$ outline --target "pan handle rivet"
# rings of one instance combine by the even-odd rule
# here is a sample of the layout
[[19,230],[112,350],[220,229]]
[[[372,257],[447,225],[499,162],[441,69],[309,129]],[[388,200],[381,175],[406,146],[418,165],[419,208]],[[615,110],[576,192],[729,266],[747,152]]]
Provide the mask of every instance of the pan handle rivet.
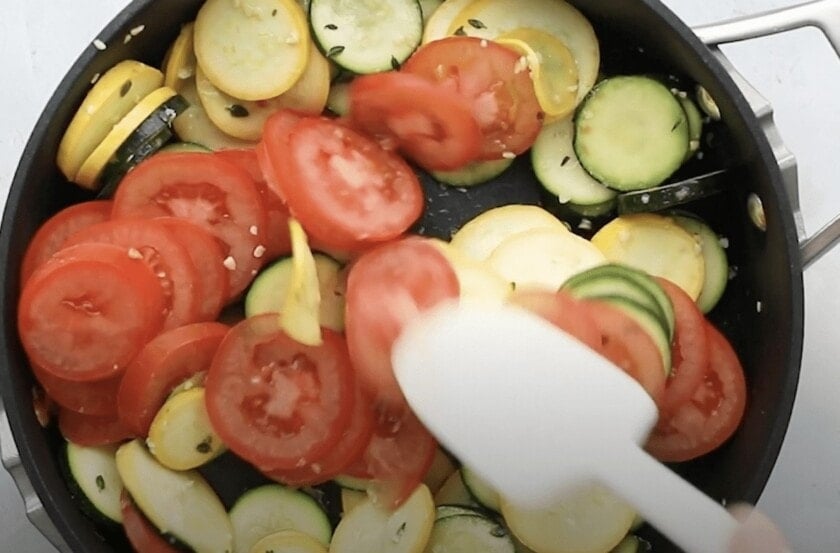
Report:
[[751,193],[747,199],[747,209],[749,217],[755,227],[762,231],[767,231],[767,226],[765,212],[762,201],[757,194]]

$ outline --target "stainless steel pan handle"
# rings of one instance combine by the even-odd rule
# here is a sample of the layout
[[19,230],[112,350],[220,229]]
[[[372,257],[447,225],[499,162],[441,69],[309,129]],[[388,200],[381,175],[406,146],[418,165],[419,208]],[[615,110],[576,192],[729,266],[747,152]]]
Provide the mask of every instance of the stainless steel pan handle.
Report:
[[818,259],[840,241],[840,215],[812,235],[806,235],[801,217],[795,159],[783,143],[773,121],[771,105],[738,73],[717,47],[717,45],[772,35],[804,27],[816,27],[823,32],[836,52],[840,57],[840,0],[817,0],[811,2],[709,25],[695,27],[694,31],[703,42],[712,47],[715,54],[729,71],[755,112],[767,136],[783,174],[797,224],[802,264],[805,268]]

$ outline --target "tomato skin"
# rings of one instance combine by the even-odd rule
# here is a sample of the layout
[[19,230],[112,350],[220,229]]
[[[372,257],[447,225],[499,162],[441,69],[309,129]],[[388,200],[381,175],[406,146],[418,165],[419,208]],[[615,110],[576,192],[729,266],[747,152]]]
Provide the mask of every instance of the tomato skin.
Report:
[[35,270],[46,262],[56,252],[63,246],[67,237],[81,229],[94,224],[106,221],[110,218],[113,203],[109,200],[95,200],[72,205],[60,211],[49,219],[38,229],[30,242],[23,259],[21,269],[21,283],[25,283]]
[[222,341],[214,357],[205,381],[206,402],[209,416],[215,430],[232,451],[263,471],[284,470],[299,467],[322,457],[337,443],[349,421],[354,393],[353,376],[344,340],[340,334],[322,328],[323,345],[305,346],[288,337],[279,327],[279,316],[274,312],[248,319],[235,326]]
[[179,553],[180,550],[169,544],[147,518],[137,508],[127,491],[123,490],[120,500],[120,505],[122,517],[122,525],[126,535],[133,549],[138,553]]
[[590,299],[583,300],[601,335],[601,347],[596,351],[637,380],[653,399],[658,402],[664,391],[666,377],[662,359],[659,350],[650,336],[642,327],[618,308],[603,301]]
[[79,413],[66,409],[60,408],[58,416],[58,423],[60,432],[65,439],[77,445],[90,447],[110,445],[119,443],[134,437],[132,433],[120,420],[116,415],[98,416]]
[[677,285],[665,279],[657,278],[658,282],[668,295],[673,305],[675,313],[675,329],[672,347],[672,369],[667,381],[663,395],[659,403],[660,411],[664,413],[672,413],[679,408],[681,404],[688,400],[703,380],[708,367],[710,354],[706,328],[706,320],[694,301]]
[[155,224],[160,225],[172,233],[185,249],[197,273],[198,280],[196,284],[199,291],[198,311],[196,321],[211,321],[217,319],[230,294],[229,272],[223,266],[224,258],[223,249],[219,243],[208,231],[191,221],[182,218],[172,217],[162,217],[153,220]]
[[508,152],[518,155],[529,149],[534,142],[541,128],[544,115],[540,108],[529,72],[517,70],[520,54],[493,42],[472,37],[454,36],[428,43],[415,52],[402,67],[403,71],[421,76],[435,83],[453,89],[471,102],[474,116],[479,123],[483,137],[481,159],[489,160],[502,158]]
[[34,273],[25,286],[18,303],[18,330],[21,341],[32,363],[60,378],[76,381],[102,380],[120,374],[148,340],[161,330],[164,319],[164,296],[157,278],[143,261],[130,258],[124,248],[106,244],[82,244],[60,250],[43,266]]
[[288,150],[283,152],[269,151],[274,167],[278,167],[277,155],[281,163],[285,160],[287,166],[277,172],[278,182],[291,213],[317,242],[330,249],[345,251],[356,251],[396,238],[405,232],[421,215],[424,203],[423,191],[413,170],[396,154],[384,150],[378,143],[340,123],[324,118],[309,117],[300,120],[291,130],[287,138]]
[[586,306],[565,291],[552,292],[541,290],[518,290],[511,295],[508,301],[516,305],[524,308],[538,315],[577,339],[597,352],[602,346],[601,335]]
[[267,226],[264,233],[265,239],[266,259],[273,259],[291,254],[291,242],[289,234],[289,221],[290,215],[287,207],[279,195],[270,187],[262,169],[255,150],[230,149],[217,151],[216,155],[247,171],[255,183],[258,189],[267,214]]
[[121,380],[121,375],[102,380],[83,382],[76,382],[58,377],[34,364],[31,369],[36,378],[48,396],[57,404],[65,409],[89,415],[102,416],[112,416],[117,414],[117,393]]
[[375,400],[399,406],[404,405],[404,398],[394,375],[391,363],[391,348],[403,327],[415,315],[444,301],[458,297],[460,289],[457,277],[449,263],[436,246],[423,239],[412,237],[385,244],[363,254],[351,265],[347,286],[345,331],[351,360],[361,383]]
[[433,463],[438,445],[435,439],[411,411],[406,406],[395,408],[379,404],[376,413],[376,425],[372,436],[360,458],[350,466],[345,468],[345,473],[358,478],[373,479],[368,491],[375,502],[386,509],[396,508],[406,500],[421,482]]
[[166,319],[164,323],[165,330],[194,322],[199,319],[200,300],[204,290],[199,287],[200,282],[197,270],[192,262],[186,246],[181,243],[173,232],[151,220],[138,218],[122,218],[111,220],[84,228],[70,236],[65,243],[68,246],[85,243],[106,243],[122,247],[127,251],[133,249],[159,278],[167,300]]
[[228,326],[215,322],[202,322],[181,327],[162,333],[146,344],[125,371],[117,395],[117,407],[120,420],[137,436],[146,436],[152,421],[169,394],[176,386],[193,376],[208,369],[219,345],[229,330]]
[[452,170],[460,168],[476,160],[481,152],[482,134],[469,102],[455,91],[434,84],[419,76],[402,72],[389,72],[358,77],[352,83],[350,89],[350,114],[353,125],[376,137],[394,137],[401,150],[422,167],[429,170]]
[[255,150],[260,168],[267,186],[280,198],[285,202],[283,190],[280,184],[280,176],[288,163],[286,156],[288,152],[288,140],[290,132],[299,121],[309,115],[282,108],[268,118],[264,124],[262,140],[256,146]]
[[734,434],[740,424],[746,408],[746,384],[744,372],[736,353],[724,335],[709,322],[706,327],[710,355],[708,368],[700,384],[688,401],[684,402],[674,413],[662,416],[645,446],[652,455],[663,462],[684,462],[704,455],[718,448]]
[[[242,169],[211,153],[180,152],[158,154],[142,162],[123,179],[114,197],[113,217],[141,217],[150,218],[174,216],[190,220],[205,228],[223,244],[230,274],[230,300],[236,298],[250,284],[251,280],[264,261],[261,250],[266,223],[266,213],[258,190],[249,175]],[[258,233],[251,233],[254,227]]]
[[326,455],[302,467],[284,471],[271,471],[266,475],[284,484],[297,487],[317,485],[328,481],[340,474],[363,453],[372,436],[375,429],[376,420],[371,402],[360,387],[356,385],[352,411],[348,425],[335,445]]

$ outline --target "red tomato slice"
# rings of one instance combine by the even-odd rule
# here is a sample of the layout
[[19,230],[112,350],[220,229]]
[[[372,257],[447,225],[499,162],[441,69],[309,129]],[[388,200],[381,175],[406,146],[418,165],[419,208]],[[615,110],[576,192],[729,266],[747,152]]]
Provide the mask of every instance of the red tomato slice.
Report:
[[285,200],[279,177],[285,170],[287,163],[285,156],[288,152],[288,137],[293,127],[302,119],[309,116],[287,109],[281,109],[268,118],[264,124],[262,139],[255,149],[261,171],[268,186],[281,199]]
[[457,298],[460,290],[458,280],[450,264],[435,246],[421,238],[408,238],[380,246],[364,254],[351,266],[347,286],[345,330],[351,359],[362,384],[374,398],[395,405],[403,406],[404,398],[394,375],[391,363],[391,347],[406,322],[419,313],[445,300]]
[[225,266],[230,272],[230,299],[237,297],[249,284],[264,260],[262,241],[266,225],[266,213],[259,193],[253,181],[245,171],[213,154],[191,152],[156,154],[140,164],[123,179],[114,197],[113,218],[136,216],[150,218],[169,216],[181,217],[192,221],[205,228],[223,243],[226,255]]
[[96,200],[73,205],[60,211],[45,222],[34,235],[27,249],[22,262],[21,273],[21,282],[25,283],[34,271],[43,264],[64,245],[65,240],[72,234],[85,227],[108,220],[111,214],[113,202],[106,200]]
[[63,379],[78,381],[102,380],[120,374],[150,338],[162,329],[165,303],[159,280],[142,260],[132,259],[125,248],[107,244],[82,244],[60,250],[43,266],[33,274],[23,289],[18,308],[18,329],[22,343],[32,363]]
[[265,239],[266,259],[274,259],[291,253],[291,243],[289,233],[289,211],[282,199],[269,185],[264,175],[255,150],[246,150],[232,149],[219,151],[215,154],[247,171],[257,186],[267,213],[267,227],[264,233]]
[[684,462],[706,454],[719,447],[733,435],[742,420],[746,405],[746,384],[743,370],[737,355],[728,341],[711,323],[706,323],[706,327],[710,356],[708,368],[701,383],[689,400],[685,401],[673,414],[662,417],[646,445],[646,449],[655,457],[664,462]]
[[472,37],[451,37],[426,44],[411,56],[403,66],[403,71],[418,75],[457,91],[471,102],[474,117],[479,123],[483,137],[481,159],[497,159],[503,157],[507,151],[517,155],[526,151],[534,142],[541,128],[544,116],[536,96],[529,72],[517,70],[520,55],[511,50],[493,42]]
[[63,408],[83,414],[102,416],[114,416],[117,412],[117,393],[121,380],[121,375],[107,379],[85,382],[77,382],[60,378],[47,371],[33,364],[32,369],[36,378],[50,398]]
[[135,551],[139,553],[179,553],[180,550],[169,544],[154,526],[139,510],[133,502],[128,492],[124,489],[120,498],[120,503],[122,518],[122,525],[127,538]]
[[60,408],[58,418],[59,430],[65,439],[77,445],[91,447],[102,446],[116,444],[134,437],[132,433],[119,419],[116,415],[97,416],[79,413],[68,409]]
[[438,86],[422,77],[407,73],[390,72],[358,77],[352,82],[350,90],[350,115],[354,125],[375,137],[395,138],[400,150],[424,168],[431,170],[451,170],[460,168],[477,159],[481,152],[482,142],[481,130],[473,115],[471,103],[461,95],[449,88]]
[[268,476],[286,485],[299,487],[317,485],[328,481],[340,474],[363,453],[373,434],[376,422],[371,403],[360,387],[356,385],[356,391],[353,401],[353,408],[348,426],[342,434],[339,440],[325,456],[300,468],[283,471],[269,471]]
[[152,221],[172,233],[186,250],[198,276],[197,289],[200,290],[197,321],[211,321],[218,318],[230,294],[229,272],[224,267],[224,251],[219,242],[204,228],[191,221],[175,217],[161,217]]
[[153,419],[171,391],[178,385],[198,373],[207,371],[218,346],[229,330],[229,326],[214,322],[204,322],[173,329],[158,335],[144,347],[125,371],[117,396],[117,406],[120,419],[138,436],[146,436]]
[[234,453],[265,471],[293,469],[321,458],[337,443],[348,424],[354,393],[353,377],[343,338],[337,333],[322,328],[323,344],[317,347],[301,345],[280,331],[278,314],[267,314],[251,318],[234,327],[221,343],[208,372],[205,384],[207,409],[214,429]]
[[600,353],[606,358],[637,380],[653,399],[658,402],[664,390],[666,377],[660,352],[650,335],[636,322],[617,308],[603,301],[582,299],[601,334],[601,344]]
[[508,301],[540,316],[577,339],[595,351],[599,351],[602,346],[602,335],[589,313],[589,308],[569,294],[563,291],[553,292],[541,290],[521,290],[512,294]]
[[705,317],[696,304],[680,287],[665,279],[658,278],[657,280],[669,297],[675,310],[675,329],[672,347],[672,367],[670,375],[667,380],[665,390],[659,404],[662,413],[672,413],[688,400],[701,383],[707,370],[709,362],[709,351]]
[[359,459],[344,471],[350,476],[373,480],[369,491],[374,501],[385,508],[392,509],[402,504],[422,481],[432,464],[438,444],[434,438],[410,410],[406,408],[394,410],[380,407],[377,412],[377,420],[375,429],[370,441]]
[[[397,154],[384,150],[374,141],[336,122],[323,118],[306,118],[297,123],[288,135],[288,151],[280,154],[280,163],[272,156],[279,155],[273,150],[269,151],[285,199],[292,214],[318,242],[329,248],[353,251],[375,243],[393,239],[405,232],[421,215],[424,202],[423,192],[415,173]],[[280,172],[284,158],[288,163]]]
[[164,329],[173,328],[198,321],[201,297],[204,291],[201,287],[198,272],[191,260],[187,247],[181,243],[176,235],[171,231],[151,220],[136,218],[122,218],[108,221],[87,227],[68,237],[66,246],[87,243],[104,243],[119,246],[130,255],[142,259],[158,277],[167,302]]

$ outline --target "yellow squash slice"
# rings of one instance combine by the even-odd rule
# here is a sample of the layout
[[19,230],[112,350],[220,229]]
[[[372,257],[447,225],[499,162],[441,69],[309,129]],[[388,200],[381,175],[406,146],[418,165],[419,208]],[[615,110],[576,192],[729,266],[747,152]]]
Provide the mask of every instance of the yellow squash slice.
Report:
[[319,317],[321,299],[320,288],[315,261],[312,253],[309,247],[306,235],[300,223],[294,219],[290,219],[289,225],[292,248],[292,258],[293,268],[291,281],[289,285],[280,315],[280,324],[285,333],[300,343],[311,346],[318,346],[323,342]]
[[292,530],[284,530],[264,537],[251,547],[250,553],[327,553],[327,549],[319,541],[308,535],[298,531]]

